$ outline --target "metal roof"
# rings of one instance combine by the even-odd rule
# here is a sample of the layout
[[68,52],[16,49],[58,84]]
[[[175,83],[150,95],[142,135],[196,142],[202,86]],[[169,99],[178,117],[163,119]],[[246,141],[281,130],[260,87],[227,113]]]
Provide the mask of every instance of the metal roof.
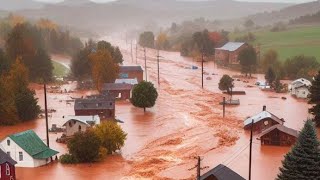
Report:
[[132,79],[116,79],[115,82],[117,84],[127,84],[134,85],[138,84],[138,82],[136,78]]
[[97,115],[93,116],[67,116],[66,119],[67,119],[63,125],[64,127],[69,121],[73,120],[78,121],[87,125],[96,124],[100,124],[100,117]]
[[102,88],[102,91],[110,91],[125,90],[131,90],[133,86],[134,85],[122,83],[105,83]]
[[285,121],[284,120],[279,118],[271,113],[267,111],[263,111],[259,113],[254,116],[253,116],[249,118],[244,121],[244,126],[250,125],[252,122],[253,119],[255,121],[252,123],[256,123],[267,118],[271,118],[272,119],[280,124],[281,124]]
[[221,164],[220,164],[214,168],[206,173],[200,177],[200,180],[213,179],[214,176],[217,180],[244,180],[246,179],[242,177],[238,174],[226,166]]
[[141,66],[120,66],[120,73],[126,72],[130,72],[137,71],[143,72],[143,70]]
[[114,109],[115,107],[115,100],[113,99],[98,99],[91,98],[87,99],[76,99],[74,105],[74,110],[85,110],[83,109],[90,110],[94,110],[99,109],[97,110],[104,109]]
[[26,131],[15,134],[9,136],[14,142],[24,150],[31,156],[36,159],[45,159],[53,156],[60,153],[47,147],[44,143],[39,137],[33,130],[28,130]]
[[304,86],[309,87],[313,84],[308,80],[303,78],[299,78],[301,79],[298,79],[292,82],[291,85],[292,86],[294,86],[294,88],[298,88]]
[[7,162],[11,164],[12,165],[18,164],[17,163],[17,162],[13,160],[10,156],[1,149],[0,150],[0,164],[6,163]]
[[243,45],[247,43],[241,42],[229,42],[227,43],[223,46],[219,48],[215,48],[218,50],[221,50],[234,51],[238,49]]
[[295,137],[298,137],[299,133],[297,130],[292,129],[280,124],[276,124],[278,125],[275,125],[266,129],[260,134],[258,136],[259,138],[263,136],[276,129],[278,129],[280,131]]

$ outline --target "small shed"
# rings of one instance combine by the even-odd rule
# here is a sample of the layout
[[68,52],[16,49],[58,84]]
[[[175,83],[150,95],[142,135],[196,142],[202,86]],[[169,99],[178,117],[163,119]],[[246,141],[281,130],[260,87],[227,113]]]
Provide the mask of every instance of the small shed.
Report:
[[107,99],[109,98],[97,98],[91,97],[93,98],[81,99],[76,99],[75,102],[74,106],[75,116],[92,116],[99,115],[100,119],[114,119],[115,117],[115,99],[113,98]]
[[119,74],[119,78],[122,79],[137,79],[139,83],[140,82],[143,81],[143,70],[141,66],[120,66]]
[[67,137],[73,136],[75,133],[80,132],[85,132],[87,129],[88,128],[95,125],[100,124],[100,117],[97,115],[93,116],[67,116],[66,119],[67,119],[63,125],[66,129],[64,133]]
[[298,137],[299,133],[298,131],[287,127],[280,124],[278,124],[264,130],[259,136],[258,134],[258,139],[260,139],[261,143],[261,145],[268,145],[285,146],[289,146],[293,145],[296,141]]
[[238,56],[240,51],[248,46],[248,44],[244,42],[228,42],[223,46],[219,48],[215,48],[215,60],[223,64],[239,64]]
[[131,95],[131,91],[133,87],[133,85],[124,83],[106,83],[103,85],[102,92],[103,93],[107,93],[115,97],[117,97],[122,100],[130,99]]
[[15,171],[15,164],[17,164],[17,162],[11,158],[11,157],[0,148],[0,179],[3,180],[16,180]]
[[200,180],[245,180],[245,178],[244,178],[235,172],[231,169],[224,165],[220,164],[219,165],[209,171],[200,177]]
[[244,129],[246,130],[250,130],[251,128],[252,120],[253,122],[253,131],[256,132],[260,133],[264,130],[275,125],[279,124],[283,125],[284,121],[284,120],[267,111],[266,110],[266,106],[264,106],[263,109],[263,111],[251,117],[247,118],[244,122]]

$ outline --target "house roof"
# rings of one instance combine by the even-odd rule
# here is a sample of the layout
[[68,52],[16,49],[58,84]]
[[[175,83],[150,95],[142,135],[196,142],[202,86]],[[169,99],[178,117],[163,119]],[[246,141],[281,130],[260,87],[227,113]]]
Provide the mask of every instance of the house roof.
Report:
[[238,174],[229,168],[221,164],[220,164],[214,168],[206,173],[200,177],[200,180],[205,180],[211,176],[213,176],[217,178],[219,180],[244,180],[246,179],[242,177]]
[[122,90],[131,90],[133,86],[131,84],[119,83],[105,83],[102,88],[103,91],[107,91]]
[[90,98],[88,99],[76,99],[75,102],[74,106],[74,110],[85,110],[83,109],[89,110],[110,109],[114,109],[115,101],[114,99],[110,100],[106,99],[98,99]]
[[280,124],[276,124],[278,125],[275,125],[266,129],[260,134],[258,136],[259,138],[263,136],[276,129],[278,129],[280,131],[295,137],[298,137],[299,133],[297,130],[292,129]]
[[47,147],[44,143],[39,137],[33,130],[29,130],[27,131],[26,131],[15,134],[9,136],[14,142],[24,150],[31,156],[36,159],[45,159],[53,156],[60,153]]
[[120,73],[125,72],[129,72],[138,71],[143,72],[143,70],[141,66],[120,66]]
[[66,119],[67,119],[63,125],[64,126],[71,120],[73,120],[78,121],[87,125],[89,125],[93,123],[94,124],[100,124],[100,117],[97,115],[93,116],[67,116]]
[[273,114],[267,111],[263,111],[259,113],[254,116],[253,116],[249,118],[244,121],[244,126],[250,125],[252,122],[253,119],[254,121],[254,123],[256,123],[267,118],[271,118],[272,119],[280,124],[281,124],[285,121],[284,120],[279,118]]
[[1,149],[0,150],[0,164],[2,164],[6,162],[7,162],[13,165],[17,164],[17,162],[13,160],[10,156]]
[[234,51],[238,49],[243,45],[247,43],[241,42],[229,42],[227,43],[223,46],[219,48],[215,48],[218,50],[221,50]]
[[299,88],[304,86],[309,87],[313,84],[308,80],[304,78],[299,78],[301,79],[298,79],[292,82],[291,85],[295,87],[293,88]]
[[117,84],[127,84],[134,85],[138,84],[138,82],[136,78],[134,79],[116,79],[115,82]]

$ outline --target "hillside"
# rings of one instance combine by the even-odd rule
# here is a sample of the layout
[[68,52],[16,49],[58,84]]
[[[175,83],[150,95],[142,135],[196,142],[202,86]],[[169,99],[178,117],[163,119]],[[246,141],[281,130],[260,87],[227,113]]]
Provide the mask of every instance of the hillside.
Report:
[[0,0],[0,10],[15,11],[15,10],[28,9],[39,9],[44,7],[44,3],[39,2],[31,0]]
[[247,19],[251,19],[252,20],[257,24],[262,25],[266,25],[271,24],[282,21],[285,22],[299,17],[316,13],[320,10],[320,0],[312,2],[306,3],[291,6],[277,11],[260,13],[253,15],[248,16]]
[[309,14],[304,16],[302,16],[298,18],[291,20],[290,19],[290,24],[296,24],[294,25],[301,24],[315,24],[320,23],[320,11],[317,12],[317,13],[310,15]]
[[192,19],[202,17],[213,20],[216,19],[228,19],[242,17],[251,14],[266,11],[278,10],[285,7],[287,7],[291,4],[275,3],[263,3],[243,2],[228,0],[204,1],[187,1],[165,0],[158,1],[156,0],[121,0],[102,4],[90,3],[86,3],[86,1],[82,1],[75,6],[71,6],[64,3],[79,2],[72,0],[63,3],[47,5],[43,8],[35,10],[26,10],[16,11],[20,14],[31,18],[40,17],[46,17],[64,25],[74,26],[79,28],[94,29],[94,31],[101,31],[107,29],[111,31],[115,29],[132,28],[149,24],[170,24],[173,22],[177,22],[188,19]]

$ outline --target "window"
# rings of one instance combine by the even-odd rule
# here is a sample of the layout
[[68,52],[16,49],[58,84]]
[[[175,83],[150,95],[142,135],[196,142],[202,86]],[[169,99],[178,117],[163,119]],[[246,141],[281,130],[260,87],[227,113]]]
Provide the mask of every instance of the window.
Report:
[[19,152],[19,161],[23,161],[23,153],[21,152]]
[[69,121],[69,127],[72,127],[72,123],[73,122]]
[[81,126],[80,124],[78,128],[79,132],[81,131]]
[[10,174],[10,167],[8,163],[6,163],[6,175],[9,176]]
[[7,141],[7,145],[10,146],[10,140],[8,139]]

